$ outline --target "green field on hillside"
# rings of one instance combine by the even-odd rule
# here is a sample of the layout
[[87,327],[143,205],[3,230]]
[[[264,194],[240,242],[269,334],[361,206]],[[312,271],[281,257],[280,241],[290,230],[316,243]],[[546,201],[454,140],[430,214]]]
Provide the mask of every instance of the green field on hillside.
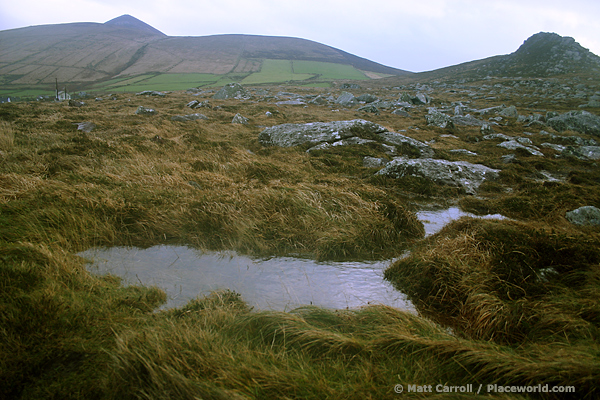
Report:
[[[341,80],[369,80],[368,76],[352,66],[325,62],[265,59],[262,63],[260,71],[252,74],[233,73],[221,75],[205,73],[150,73],[134,76],[121,76],[106,81],[88,84],[68,82],[58,82],[61,89],[66,86],[69,93],[77,93],[81,91],[92,93],[110,93],[139,92],[147,90],[164,91],[171,91],[184,90],[196,87],[219,87],[232,82],[239,82],[246,85],[293,82],[305,81],[306,85],[321,87],[331,86],[326,81]],[[54,85],[37,85],[31,86],[19,85],[14,87],[7,86],[0,90],[0,95],[33,99],[40,95],[52,95],[54,91]]]
[[312,78],[316,75],[313,73],[294,73],[291,60],[272,60],[268,59],[263,61],[260,72],[254,73],[250,75],[241,81],[242,84],[251,84],[274,83],[290,81],[300,81]]
[[292,61],[293,69],[294,73],[299,74],[307,73],[314,74],[319,74],[319,79],[324,80],[335,80],[339,79],[360,80],[368,79],[368,77],[363,73],[352,66],[325,62],[309,61]]
[[102,91],[113,91],[136,92],[147,90],[170,91],[183,90],[194,87],[218,85],[223,85],[234,81],[233,77],[226,75],[222,75],[194,73],[188,74],[146,74],[124,79],[115,79],[95,86],[93,90]]

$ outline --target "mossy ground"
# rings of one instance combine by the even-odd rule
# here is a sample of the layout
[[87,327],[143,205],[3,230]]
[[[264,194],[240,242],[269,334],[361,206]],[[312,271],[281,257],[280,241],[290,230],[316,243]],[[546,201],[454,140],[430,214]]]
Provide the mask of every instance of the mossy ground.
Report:
[[[599,229],[575,227],[564,218],[565,211],[584,205],[600,206],[600,188],[596,163],[561,157],[547,148],[541,158],[517,152],[517,163],[503,164],[500,157],[508,152],[483,139],[478,127],[458,127],[450,131],[425,125],[425,108],[413,109],[408,119],[383,111],[380,116],[332,106],[280,107],[261,99],[210,101],[213,108],[190,109],[185,106],[191,99],[204,99],[176,91],[163,98],[117,95],[116,100],[90,101],[80,108],[61,103],[13,103],[0,106],[0,392],[7,398],[171,398],[176,399],[325,398],[397,398],[395,384],[435,385],[574,385],[579,398],[596,398],[600,373],[598,339]],[[395,257],[411,247],[411,255],[391,266],[386,276],[413,299],[420,316],[382,306],[338,311],[308,307],[285,313],[250,310],[237,294],[225,291],[189,302],[184,308],[155,312],[166,296],[157,288],[121,286],[118,278],[91,276],[75,253],[93,246],[133,245],[142,247],[173,242],[211,250],[227,249],[258,256],[297,254],[322,259],[379,259]],[[363,156],[388,157],[381,145],[355,146],[306,153],[306,148],[263,148],[256,138],[264,125],[364,118],[431,144],[439,158],[477,162],[502,170],[500,180],[484,183],[478,196],[467,196],[456,188],[436,186],[424,179],[409,177],[397,180],[373,175],[376,170],[362,167]],[[515,221],[461,220],[423,241],[423,228],[414,215],[422,203],[443,205],[458,204],[467,212],[503,214]],[[524,127],[513,119],[494,129],[509,135],[522,135]],[[175,123],[169,117],[194,112],[204,113],[210,119]],[[459,93],[433,93],[437,105],[458,100]],[[461,398],[457,393],[414,393],[408,397]],[[89,133],[78,132],[76,123],[92,121],[97,127]],[[331,89],[284,88],[304,94],[322,94]],[[157,109],[156,116],[135,115],[138,105]],[[511,398],[515,395],[481,393],[467,398]],[[237,112],[250,119],[249,125],[230,124]],[[478,153],[475,157],[449,152],[458,147]],[[391,97],[390,89],[373,87],[372,93]],[[563,179],[554,182],[542,179],[546,172]],[[531,140],[539,146],[543,138],[534,135]],[[555,111],[567,110],[571,104],[562,104]],[[530,398],[562,397],[530,394]],[[497,104],[487,100],[480,108]]]

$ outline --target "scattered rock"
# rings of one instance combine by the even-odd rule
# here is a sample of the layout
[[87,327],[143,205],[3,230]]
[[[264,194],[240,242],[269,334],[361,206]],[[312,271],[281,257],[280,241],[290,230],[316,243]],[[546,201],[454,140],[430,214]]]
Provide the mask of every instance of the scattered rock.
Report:
[[232,83],[226,85],[217,92],[213,97],[215,99],[250,99],[251,95],[243,86],[238,83]]
[[380,125],[365,120],[357,119],[358,120],[326,122],[316,122],[304,124],[286,124],[278,125],[264,129],[259,135],[259,142],[265,146],[272,146],[289,147],[309,143],[334,142],[342,139],[346,139],[355,136],[371,136],[383,132],[387,132],[387,129]]
[[90,122],[82,122],[75,125],[77,125],[77,129],[86,133],[89,133],[96,128],[96,125],[94,123]]
[[328,102],[323,96],[319,95],[313,99],[308,102],[311,104],[320,105],[324,105],[328,103]]
[[434,151],[431,147],[424,143],[417,140],[401,134],[393,132],[385,131],[377,134],[384,141],[390,144],[400,146],[407,146],[415,150],[419,153],[421,158],[432,158],[434,155]]
[[566,146],[562,151],[562,156],[572,156],[582,160],[596,160],[600,159],[600,146],[581,146],[577,147],[573,146]]
[[371,103],[377,101],[378,99],[378,97],[374,95],[367,93],[365,93],[355,98],[360,102]]
[[342,92],[342,94],[337,98],[335,102],[345,107],[350,107],[354,106],[359,103],[358,102],[353,94],[352,94],[348,92]]
[[162,97],[166,96],[166,94],[162,92],[157,91],[146,90],[135,94],[138,95],[155,96]]
[[425,116],[428,126],[436,126],[442,128],[454,128],[454,123],[451,117],[432,108],[430,108],[429,113]]
[[397,109],[393,111],[392,110],[392,114],[397,115],[404,117],[410,117],[410,114],[404,110],[400,108],[401,109]]
[[280,106],[281,105],[306,105],[306,103],[304,101],[296,99],[292,100],[287,100],[276,102],[276,105]]
[[85,105],[85,103],[83,102],[70,99],[68,102],[68,105],[71,107],[81,107]]
[[157,113],[154,109],[150,108],[147,108],[143,106],[139,106],[135,113],[135,114],[142,115],[153,115]]
[[518,112],[515,106],[510,106],[501,110],[499,113],[500,116],[512,118],[518,118],[519,116]]
[[586,111],[569,111],[569,112],[547,119],[547,124],[556,130],[560,132],[567,130],[573,130],[582,133],[600,136],[600,117],[597,116]]
[[451,118],[452,120],[455,125],[464,126],[477,126],[490,125],[485,122],[485,121],[477,119],[469,114],[468,114],[464,116],[456,116],[456,115]]
[[232,124],[248,124],[248,118],[242,116],[241,114],[237,113],[232,120]]
[[464,149],[454,149],[449,151],[452,153],[455,153],[460,154],[472,156],[477,156],[478,154],[474,152]]
[[566,213],[566,218],[572,223],[576,225],[582,226],[593,225],[600,225],[600,209],[594,206],[584,206],[574,210]]
[[358,111],[367,112],[377,114],[379,114],[380,110],[375,106],[373,104],[369,104],[362,107],[358,108]]
[[543,153],[542,153],[538,150],[532,147],[523,145],[516,140],[511,140],[503,142],[497,145],[498,147],[502,147],[509,150],[515,150],[519,148],[526,150],[528,152],[533,155],[538,156],[543,156]]
[[390,162],[381,170],[376,173],[378,175],[383,175],[395,178],[401,178],[405,176],[417,176],[425,178],[439,184],[443,184],[464,189],[466,193],[475,194],[482,182],[486,179],[496,179],[500,171],[480,164],[473,164],[463,161],[451,162],[446,160],[430,159],[412,159],[396,158]]
[[193,114],[183,115],[172,116],[171,120],[180,122],[184,122],[198,120],[202,119],[207,121],[208,117],[202,114],[196,113]]

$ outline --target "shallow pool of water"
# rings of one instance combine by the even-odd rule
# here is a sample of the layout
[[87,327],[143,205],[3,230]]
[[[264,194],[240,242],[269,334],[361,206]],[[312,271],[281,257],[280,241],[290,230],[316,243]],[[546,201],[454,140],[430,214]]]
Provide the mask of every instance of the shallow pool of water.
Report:
[[105,249],[91,249],[78,254],[91,261],[87,268],[92,272],[100,274],[108,273],[122,277],[127,284],[155,285],[165,290],[169,301],[161,308],[168,308],[182,306],[195,297],[221,289],[228,289],[238,292],[247,303],[255,308],[285,311],[304,305],[312,305],[335,309],[354,308],[370,304],[383,304],[403,309],[414,310],[403,293],[396,290],[383,277],[383,272],[392,261],[368,262],[317,262],[313,260],[288,257],[279,257],[268,259],[254,259],[231,252],[205,253],[183,246],[168,246],[162,245],[144,249],[125,247],[116,247]]
[[438,232],[446,225],[453,221],[465,216],[476,218],[493,219],[505,219],[505,217],[499,214],[493,214],[482,216],[478,216],[474,214],[468,213],[461,210],[457,207],[450,207],[452,208],[430,211],[420,211],[416,213],[417,218],[423,223],[425,230],[425,235],[428,236],[432,235]]

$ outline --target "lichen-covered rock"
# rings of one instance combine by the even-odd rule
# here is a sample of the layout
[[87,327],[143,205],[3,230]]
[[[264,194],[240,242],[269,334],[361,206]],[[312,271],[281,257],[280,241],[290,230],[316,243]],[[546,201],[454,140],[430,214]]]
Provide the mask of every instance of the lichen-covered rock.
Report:
[[378,99],[378,97],[374,95],[369,93],[365,93],[355,98],[360,102],[371,103],[377,101]]
[[370,137],[382,132],[387,132],[386,128],[380,125],[361,119],[347,121],[317,122],[302,124],[283,124],[265,128],[259,135],[259,142],[265,146],[271,146],[290,147],[308,143],[334,142],[355,136],[360,137]]
[[382,169],[375,174],[379,175],[383,175],[395,178],[401,178],[405,176],[416,176],[428,179],[436,183],[463,188],[467,194],[475,194],[482,182],[487,179],[496,179],[500,171],[480,164],[474,164],[463,161],[451,162],[446,160],[436,159],[412,159],[396,158],[389,163]]
[[353,94],[352,94],[348,92],[343,92],[336,100],[335,102],[345,107],[351,107],[357,104],[358,104],[358,102]]
[[538,156],[543,156],[543,153],[536,149],[530,146],[526,146],[520,143],[516,140],[510,140],[499,144],[496,146],[501,147],[510,150],[515,150],[519,148],[526,150],[528,152],[533,155]]
[[150,108],[147,108],[143,106],[139,106],[135,113],[135,114],[142,115],[153,115],[157,113],[154,109]]
[[584,226],[589,225],[600,225],[600,211],[597,207],[591,206],[584,206],[572,211],[566,213],[566,218],[572,223],[576,225]]
[[586,111],[570,111],[547,119],[546,123],[557,131],[561,132],[567,130],[571,130],[591,135],[600,136],[600,117],[597,116]]
[[232,83],[226,85],[217,92],[213,97],[215,99],[250,99],[251,95],[243,86],[238,83]]
[[384,131],[377,135],[384,141],[390,144],[398,146],[407,146],[411,148],[416,150],[421,158],[432,158],[434,155],[434,150],[428,145],[415,139],[409,137],[395,132]]
[[374,105],[373,104],[369,104],[359,108],[358,107],[358,111],[367,112],[377,114],[379,114],[380,110]]
[[500,116],[512,118],[518,118],[519,115],[517,110],[515,106],[509,106],[500,111],[499,114]]
[[454,123],[451,117],[432,108],[428,111],[430,112],[425,116],[428,126],[436,126],[442,128],[454,128]]
[[317,150],[322,150],[333,147],[342,146],[357,145],[361,145],[375,142],[374,140],[358,138],[359,137],[352,137],[347,139],[343,139],[332,143],[326,142],[322,143],[307,150],[307,153]]
[[237,113],[232,120],[232,124],[248,124],[248,118],[245,117],[238,113]]

